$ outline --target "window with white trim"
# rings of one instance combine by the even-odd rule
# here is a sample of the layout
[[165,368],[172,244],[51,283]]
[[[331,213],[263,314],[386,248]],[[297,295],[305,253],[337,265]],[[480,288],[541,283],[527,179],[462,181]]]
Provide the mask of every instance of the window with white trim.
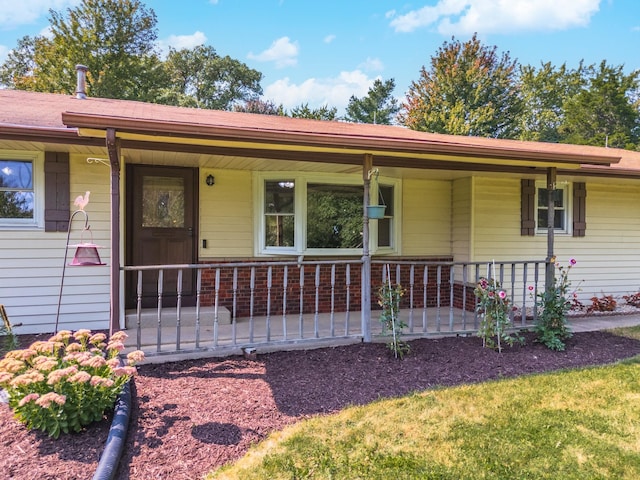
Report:
[[[300,175],[256,174],[257,197],[261,201],[256,206],[257,217],[258,254],[332,255],[342,255],[361,254],[363,237],[363,200],[364,188],[359,176],[338,177],[324,174]],[[394,208],[398,189],[395,181],[381,182],[378,186],[372,186],[371,196],[387,206],[384,218],[376,221],[370,219],[370,251],[391,252],[395,250],[397,233]]]
[[0,225],[6,227],[33,227],[42,225],[42,209],[44,193],[44,189],[39,181],[41,165],[40,158],[37,154],[31,155],[20,154],[7,154],[0,155]]
[[[570,233],[570,199],[569,184],[563,185],[556,185],[556,189],[553,191],[554,219],[554,231],[558,233]],[[536,184],[536,228],[539,233],[546,233],[548,226],[548,210],[549,190],[542,184]]]

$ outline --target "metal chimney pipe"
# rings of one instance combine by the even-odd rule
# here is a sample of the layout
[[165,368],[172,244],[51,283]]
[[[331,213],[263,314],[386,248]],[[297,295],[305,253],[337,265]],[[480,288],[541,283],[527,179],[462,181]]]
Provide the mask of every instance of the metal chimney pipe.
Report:
[[75,66],[77,75],[76,98],[81,99],[87,99],[86,90],[86,74],[89,67],[79,64]]

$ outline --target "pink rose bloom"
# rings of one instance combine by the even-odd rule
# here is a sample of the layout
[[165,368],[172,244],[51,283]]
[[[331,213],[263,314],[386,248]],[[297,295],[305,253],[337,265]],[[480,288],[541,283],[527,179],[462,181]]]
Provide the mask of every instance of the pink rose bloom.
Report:
[[572,266],[576,264],[578,262],[573,258],[571,258],[570,261],[570,265],[572,265]]
[[500,299],[505,299],[506,297],[507,296],[505,291],[501,290],[502,291],[499,291],[498,295]]

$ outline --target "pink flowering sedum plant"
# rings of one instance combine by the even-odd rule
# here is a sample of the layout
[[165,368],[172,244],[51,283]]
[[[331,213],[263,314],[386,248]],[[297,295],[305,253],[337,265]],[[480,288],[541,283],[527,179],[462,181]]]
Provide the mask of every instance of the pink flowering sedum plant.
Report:
[[90,423],[102,420],[104,413],[114,406],[116,398],[123,386],[136,372],[135,364],[145,359],[142,351],[128,353],[125,366],[118,355],[124,348],[124,341],[127,336],[124,332],[117,332],[108,339],[104,333],[93,333],[89,330],[82,329],[75,332],[64,330],[59,332],[47,341],[36,341],[28,349],[10,351],[0,362],[0,387],[7,391],[10,406],[14,412],[14,416],[29,428],[41,430],[56,438],[62,433],[77,432]]

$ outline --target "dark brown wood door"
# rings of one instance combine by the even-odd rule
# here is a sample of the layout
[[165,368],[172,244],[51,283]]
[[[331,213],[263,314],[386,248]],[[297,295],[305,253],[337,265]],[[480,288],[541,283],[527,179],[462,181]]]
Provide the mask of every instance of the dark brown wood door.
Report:
[[[127,174],[127,265],[167,265],[196,263],[197,247],[197,169],[130,165]],[[156,271],[143,272],[143,307],[157,306],[158,276]],[[167,306],[175,305],[177,298],[177,270],[165,270],[163,282],[163,304]],[[182,305],[195,304],[195,272],[184,270],[182,281]],[[136,305],[137,271],[127,276],[126,284],[128,309]]]

